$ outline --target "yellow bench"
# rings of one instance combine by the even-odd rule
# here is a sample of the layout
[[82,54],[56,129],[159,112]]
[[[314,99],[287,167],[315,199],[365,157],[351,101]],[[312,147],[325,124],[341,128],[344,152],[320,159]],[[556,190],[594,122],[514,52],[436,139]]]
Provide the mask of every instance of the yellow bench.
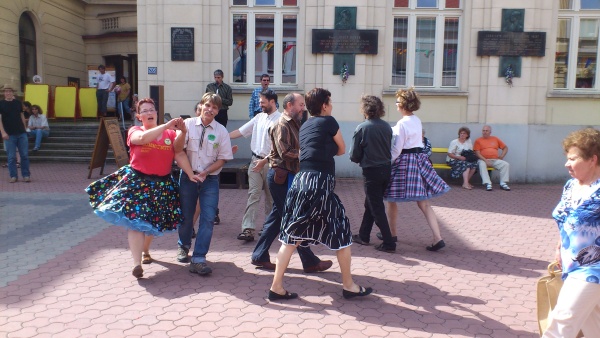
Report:
[[[441,163],[436,161],[432,160],[432,165],[434,169],[445,169],[450,170],[451,168],[450,166],[446,164],[446,157],[448,152],[448,148],[436,148],[432,147],[432,158],[434,154],[443,154],[442,161]],[[491,167],[487,167],[488,171],[490,171],[495,170],[495,169]],[[439,155],[435,157],[437,158],[441,157]]]

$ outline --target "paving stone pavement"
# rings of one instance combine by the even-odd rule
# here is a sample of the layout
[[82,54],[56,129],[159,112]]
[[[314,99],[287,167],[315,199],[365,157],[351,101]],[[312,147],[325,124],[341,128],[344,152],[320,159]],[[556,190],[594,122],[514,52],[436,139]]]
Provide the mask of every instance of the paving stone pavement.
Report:
[[[220,196],[221,224],[216,226],[208,258],[214,272],[209,278],[188,273],[187,265],[176,262],[176,233],[170,233],[155,239],[151,251],[155,262],[144,266],[144,279],[137,280],[131,276],[132,265],[124,229],[107,224],[92,213],[83,190],[92,180],[101,177],[97,168],[89,180],[87,164],[33,163],[31,183],[8,183],[7,168],[0,169],[0,337],[391,337],[537,337],[535,281],[544,274],[557,236],[556,226],[549,213],[560,198],[562,185],[512,185],[511,193],[496,189],[489,193],[478,187],[472,191],[462,190],[457,182],[450,182],[453,189],[447,194],[432,201],[448,247],[437,253],[425,251],[432,237],[425,220],[415,202],[400,205],[401,222],[398,226],[399,240],[397,252],[393,254],[378,252],[371,246],[352,245],[352,271],[357,284],[374,287],[374,294],[363,299],[345,300],[341,295],[341,274],[333,252],[322,246],[313,249],[320,258],[335,260],[330,271],[311,275],[303,273],[299,258],[294,254],[285,279],[286,289],[300,294],[300,299],[284,302],[270,302],[265,299],[273,273],[256,269],[249,263],[254,244],[237,241],[248,190],[223,189]],[[346,208],[354,232],[358,231],[363,210],[362,181],[352,179],[338,179],[336,190]],[[279,247],[278,241],[271,248],[272,262]],[[114,165],[106,167],[105,174],[115,170]],[[371,243],[379,243],[373,232]]]

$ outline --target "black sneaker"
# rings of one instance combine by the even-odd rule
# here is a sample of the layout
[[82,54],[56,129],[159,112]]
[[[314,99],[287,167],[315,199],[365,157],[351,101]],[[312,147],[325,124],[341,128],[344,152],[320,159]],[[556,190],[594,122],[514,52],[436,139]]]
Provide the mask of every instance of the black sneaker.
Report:
[[189,250],[188,248],[182,247],[181,246],[178,248],[177,257],[177,261],[184,263],[185,263],[189,261],[189,257],[188,256]]
[[[381,240],[383,240],[383,236],[382,236],[381,232],[377,232],[379,233],[376,233],[376,237]],[[397,242],[397,236],[392,236],[392,240],[395,242]]]
[[211,273],[212,273],[212,269],[204,262],[200,263],[191,263],[189,269],[189,271],[193,273],[197,273],[199,275],[207,275]]
[[213,225],[217,225],[220,224],[220,220],[219,215],[216,215],[213,223],[215,224]]

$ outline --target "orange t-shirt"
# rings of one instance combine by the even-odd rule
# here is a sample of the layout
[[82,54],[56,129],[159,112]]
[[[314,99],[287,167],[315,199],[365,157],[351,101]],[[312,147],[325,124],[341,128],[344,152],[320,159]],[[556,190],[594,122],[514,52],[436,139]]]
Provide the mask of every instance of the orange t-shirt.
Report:
[[499,159],[498,149],[502,149],[507,146],[498,138],[494,136],[491,136],[486,139],[481,137],[476,140],[473,149],[475,151],[479,151],[481,155],[487,159]]

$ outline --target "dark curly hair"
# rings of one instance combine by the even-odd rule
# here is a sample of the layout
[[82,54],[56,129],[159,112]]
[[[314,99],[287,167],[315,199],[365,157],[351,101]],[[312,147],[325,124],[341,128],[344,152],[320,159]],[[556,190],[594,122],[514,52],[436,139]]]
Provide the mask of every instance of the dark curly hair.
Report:
[[595,154],[598,159],[597,165],[600,165],[600,131],[594,128],[589,127],[581,130],[575,131],[571,133],[563,140],[562,145],[566,154],[572,147],[576,147],[580,150],[580,154],[583,159],[587,160],[591,159]]
[[323,105],[330,102],[331,93],[327,89],[319,88],[315,88],[306,93],[305,97],[305,101],[306,107],[309,112],[311,116],[317,116],[321,115],[321,110]]
[[406,111],[411,112],[417,111],[420,107],[421,102],[418,94],[414,91],[414,87],[409,89],[400,89],[396,92],[397,104]]
[[360,108],[362,113],[366,119],[380,118],[385,115],[385,111],[383,103],[379,97],[371,95],[364,95],[361,97],[361,101]]

